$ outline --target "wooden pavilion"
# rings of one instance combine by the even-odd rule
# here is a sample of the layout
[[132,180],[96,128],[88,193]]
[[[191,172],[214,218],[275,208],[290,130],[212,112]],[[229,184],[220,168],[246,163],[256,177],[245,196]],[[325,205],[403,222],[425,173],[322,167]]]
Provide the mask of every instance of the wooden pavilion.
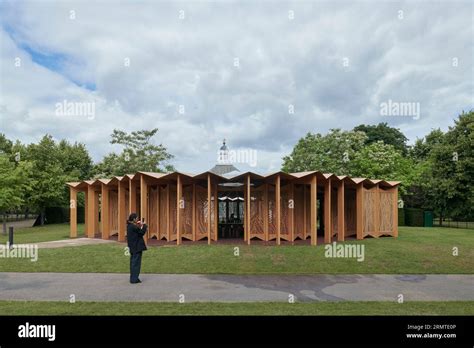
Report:
[[278,245],[283,241],[310,240],[311,245],[317,245],[318,234],[327,243],[334,241],[343,241],[351,235],[361,240],[365,237],[398,236],[398,182],[339,176],[315,171],[295,173],[278,172],[267,175],[261,175],[253,172],[239,173],[233,176],[216,174],[213,170],[194,175],[180,172],[163,173],[140,172],[125,176],[69,183],[71,204],[70,213],[70,238],[77,237],[77,192],[85,192],[85,232],[87,237],[108,239],[117,234],[118,241],[126,241],[126,219],[131,212],[137,212],[149,225],[146,240],[151,238],[181,244],[184,240],[191,241],[207,240],[209,244],[221,238],[240,238],[249,244],[254,240],[273,241]]

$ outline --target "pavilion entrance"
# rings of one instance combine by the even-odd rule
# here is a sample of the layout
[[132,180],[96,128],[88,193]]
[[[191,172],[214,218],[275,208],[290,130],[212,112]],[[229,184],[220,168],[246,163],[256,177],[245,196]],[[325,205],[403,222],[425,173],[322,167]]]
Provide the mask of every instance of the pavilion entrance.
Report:
[[239,190],[231,190],[227,191],[219,191],[218,196],[218,239],[244,238],[244,192]]

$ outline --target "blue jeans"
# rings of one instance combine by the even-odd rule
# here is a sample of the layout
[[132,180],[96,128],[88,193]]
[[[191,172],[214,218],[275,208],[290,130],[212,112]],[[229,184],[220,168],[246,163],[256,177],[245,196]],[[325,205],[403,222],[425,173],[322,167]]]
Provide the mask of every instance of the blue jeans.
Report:
[[142,251],[136,253],[132,253],[130,257],[130,282],[134,283],[138,281],[141,267]]

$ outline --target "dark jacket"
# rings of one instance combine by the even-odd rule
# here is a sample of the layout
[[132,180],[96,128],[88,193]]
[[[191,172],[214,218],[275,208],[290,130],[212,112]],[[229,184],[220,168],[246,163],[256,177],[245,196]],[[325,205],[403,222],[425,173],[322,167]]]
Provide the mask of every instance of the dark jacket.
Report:
[[147,230],[147,226],[145,223],[142,228],[141,228],[132,223],[127,223],[127,241],[130,253],[136,253],[142,251],[147,250],[143,237]]

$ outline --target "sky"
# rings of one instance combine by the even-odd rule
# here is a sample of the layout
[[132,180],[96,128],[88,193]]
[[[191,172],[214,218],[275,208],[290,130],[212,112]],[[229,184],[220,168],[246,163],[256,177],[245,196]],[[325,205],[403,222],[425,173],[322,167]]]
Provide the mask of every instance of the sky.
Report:
[[62,1],[0,1],[0,129],[8,138],[26,143],[37,142],[46,132],[55,138],[84,143],[95,162],[108,153],[121,151],[121,147],[108,143],[113,129],[128,131],[159,128],[153,142],[165,146],[174,157],[171,162],[178,170],[186,172],[204,172],[217,162],[217,151],[225,138],[230,149],[237,153],[235,167],[264,173],[279,170],[284,156],[289,154],[298,140],[309,132],[323,134],[334,128],[349,130],[358,125],[385,122],[400,129],[412,143],[436,128],[447,129],[461,112],[473,109],[474,95],[474,3],[470,1],[259,1],[114,1],[110,0]]

